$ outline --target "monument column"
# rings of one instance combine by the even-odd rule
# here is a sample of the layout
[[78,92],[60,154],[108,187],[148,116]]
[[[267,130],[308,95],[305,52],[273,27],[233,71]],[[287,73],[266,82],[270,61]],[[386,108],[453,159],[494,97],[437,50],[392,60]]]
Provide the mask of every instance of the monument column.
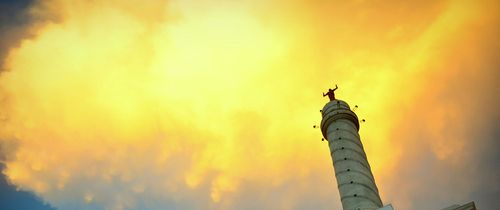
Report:
[[351,111],[349,105],[343,101],[334,99],[325,105],[322,111],[321,131],[324,137],[328,141],[342,204],[344,210],[371,210],[381,208],[383,205],[378,192],[372,172],[365,153],[358,133],[359,127],[359,122],[355,113]]

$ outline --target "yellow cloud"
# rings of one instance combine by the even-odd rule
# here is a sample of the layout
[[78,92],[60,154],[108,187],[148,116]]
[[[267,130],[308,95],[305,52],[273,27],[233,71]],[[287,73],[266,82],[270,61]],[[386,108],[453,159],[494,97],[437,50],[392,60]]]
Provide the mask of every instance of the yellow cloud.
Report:
[[[37,28],[37,37],[24,41],[19,48],[10,51],[6,67],[10,70],[0,76],[0,97],[5,98],[0,116],[5,116],[0,128],[0,141],[14,140],[17,146],[7,160],[5,173],[11,182],[23,189],[32,190],[56,207],[65,208],[68,202],[75,202],[84,209],[96,204],[107,209],[123,209],[164,204],[184,208],[211,208],[234,209],[245,204],[270,209],[296,209],[309,198],[314,203],[334,202],[317,208],[340,207],[340,201],[331,200],[337,195],[327,146],[321,142],[320,131],[311,127],[320,121],[319,110],[326,101],[320,93],[337,82],[339,86],[338,96],[352,105],[359,105],[358,116],[367,120],[360,130],[376,179],[387,180],[401,165],[405,143],[396,143],[395,134],[406,119],[405,110],[411,108],[426,91],[423,86],[430,83],[425,76],[434,75],[434,65],[433,55],[441,56],[439,47],[454,43],[470,23],[485,21],[479,17],[482,7],[454,2],[405,5],[396,3],[391,6],[370,2],[310,2],[294,1],[286,4],[248,1],[239,2],[127,1],[48,1],[34,6],[33,13],[60,17],[60,21]],[[433,147],[442,158],[461,152],[460,148],[450,149],[437,142]],[[436,114],[429,124],[430,129],[440,129],[446,111],[435,109]],[[409,206],[408,201],[401,197],[400,206]],[[392,198],[392,190],[379,189]],[[255,203],[248,203],[247,196],[253,196]]]

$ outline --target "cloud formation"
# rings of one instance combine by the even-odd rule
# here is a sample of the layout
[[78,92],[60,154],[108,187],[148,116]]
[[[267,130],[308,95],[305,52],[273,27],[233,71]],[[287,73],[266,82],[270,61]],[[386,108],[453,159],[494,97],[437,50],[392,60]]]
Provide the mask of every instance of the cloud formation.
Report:
[[18,188],[32,191],[58,209],[234,209],[240,207],[251,209],[340,209],[340,203],[327,146],[320,141],[322,134],[311,126],[320,121],[319,110],[326,101],[319,94],[336,82],[340,86],[338,97],[358,106],[357,114],[366,120],[360,132],[384,202],[390,202],[399,209],[437,209],[476,198],[478,208],[495,205],[497,201],[483,198],[498,193],[498,187],[485,180],[497,179],[500,170],[496,164],[499,114],[497,93],[499,73],[498,43],[499,4],[494,1],[485,1],[480,4],[464,1],[385,3],[357,1],[346,2],[324,1],[309,2],[201,1],[126,1],[54,1],[33,4],[31,16],[56,17],[57,21],[49,22],[30,28],[37,35],[22,41],[18,48],[9,48],[4,67],[8,71],[0,73],[0,137],[6,168],[3,172]]

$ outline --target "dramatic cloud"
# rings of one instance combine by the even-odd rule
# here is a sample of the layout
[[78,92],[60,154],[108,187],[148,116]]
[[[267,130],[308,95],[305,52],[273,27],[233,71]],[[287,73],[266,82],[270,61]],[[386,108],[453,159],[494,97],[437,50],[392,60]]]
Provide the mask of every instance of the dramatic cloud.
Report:
[[55,207],[62,209],[341,209],[328,149],[319,131],[311,126],[320,122],[320,110],[326,101],[320,93],[338,82],[338,97],[359,106],[358,115],[366,120],[360,132],[384,202],[391,203],[398,209],[435,209],[476,199],[478,208],[496,205],[494,197],[500,187],[490,183],[500,175],[497,161],[499,106],[499,42],[500,4],[494,1],[474,2],[463,1],[384,3],[357,1],[291,1],[287,2],[249,1],[58,1],[42,1],[31,7],[30,18],[57,19],[28,28],[35,33],[15,48],[8,47],[4,70],[0,76],[0,137],[5,167],[3,172],[11,182],[21,189],[32,191]]
[[49,22],[57,21],[57,17],[48,15],[50,14],[46,12],[44,5],[38,4],[36,9],[32,8],[36,1],[30,0],[8,0],[0,2],[0,54],[0,72],[4,70],[3,62],[10,49],[19,46],[21,40],[35,36],[39,27]]

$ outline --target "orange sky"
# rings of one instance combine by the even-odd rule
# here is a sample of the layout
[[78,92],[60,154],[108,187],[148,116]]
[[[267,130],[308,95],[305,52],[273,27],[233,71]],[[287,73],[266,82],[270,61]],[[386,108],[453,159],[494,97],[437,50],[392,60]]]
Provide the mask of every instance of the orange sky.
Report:
[[440,209],[455,203],[464,203],[475,199],[478,191],[498,193],[498,181],[486,186],[486,180],[498,179],[500,170],[482,162],[497,155],[498,125],[493,125],[500,119],[498,89],[500,4],[495,1],[338,1],[131,1],[74,1],[52,0],[34,4],[28,12],[33,17],[50,21],[28,26],[32,36],[20,40],[19,46],[8,48],[0,78],[0,140],[6,168],[3,172],[14,185],[33,192],[58,209],[70,209],[75,206],[82,209],[240,209],[341,209],[327,144],[320,141],[322,132],[311,127],[321,121],[319,111],[327,101],[320,93],[335,85],[339,85],[337,97],[359,107],[355,112],[367,122],[361,124],[360,133],[384,203],[392,203],[396,209]]

